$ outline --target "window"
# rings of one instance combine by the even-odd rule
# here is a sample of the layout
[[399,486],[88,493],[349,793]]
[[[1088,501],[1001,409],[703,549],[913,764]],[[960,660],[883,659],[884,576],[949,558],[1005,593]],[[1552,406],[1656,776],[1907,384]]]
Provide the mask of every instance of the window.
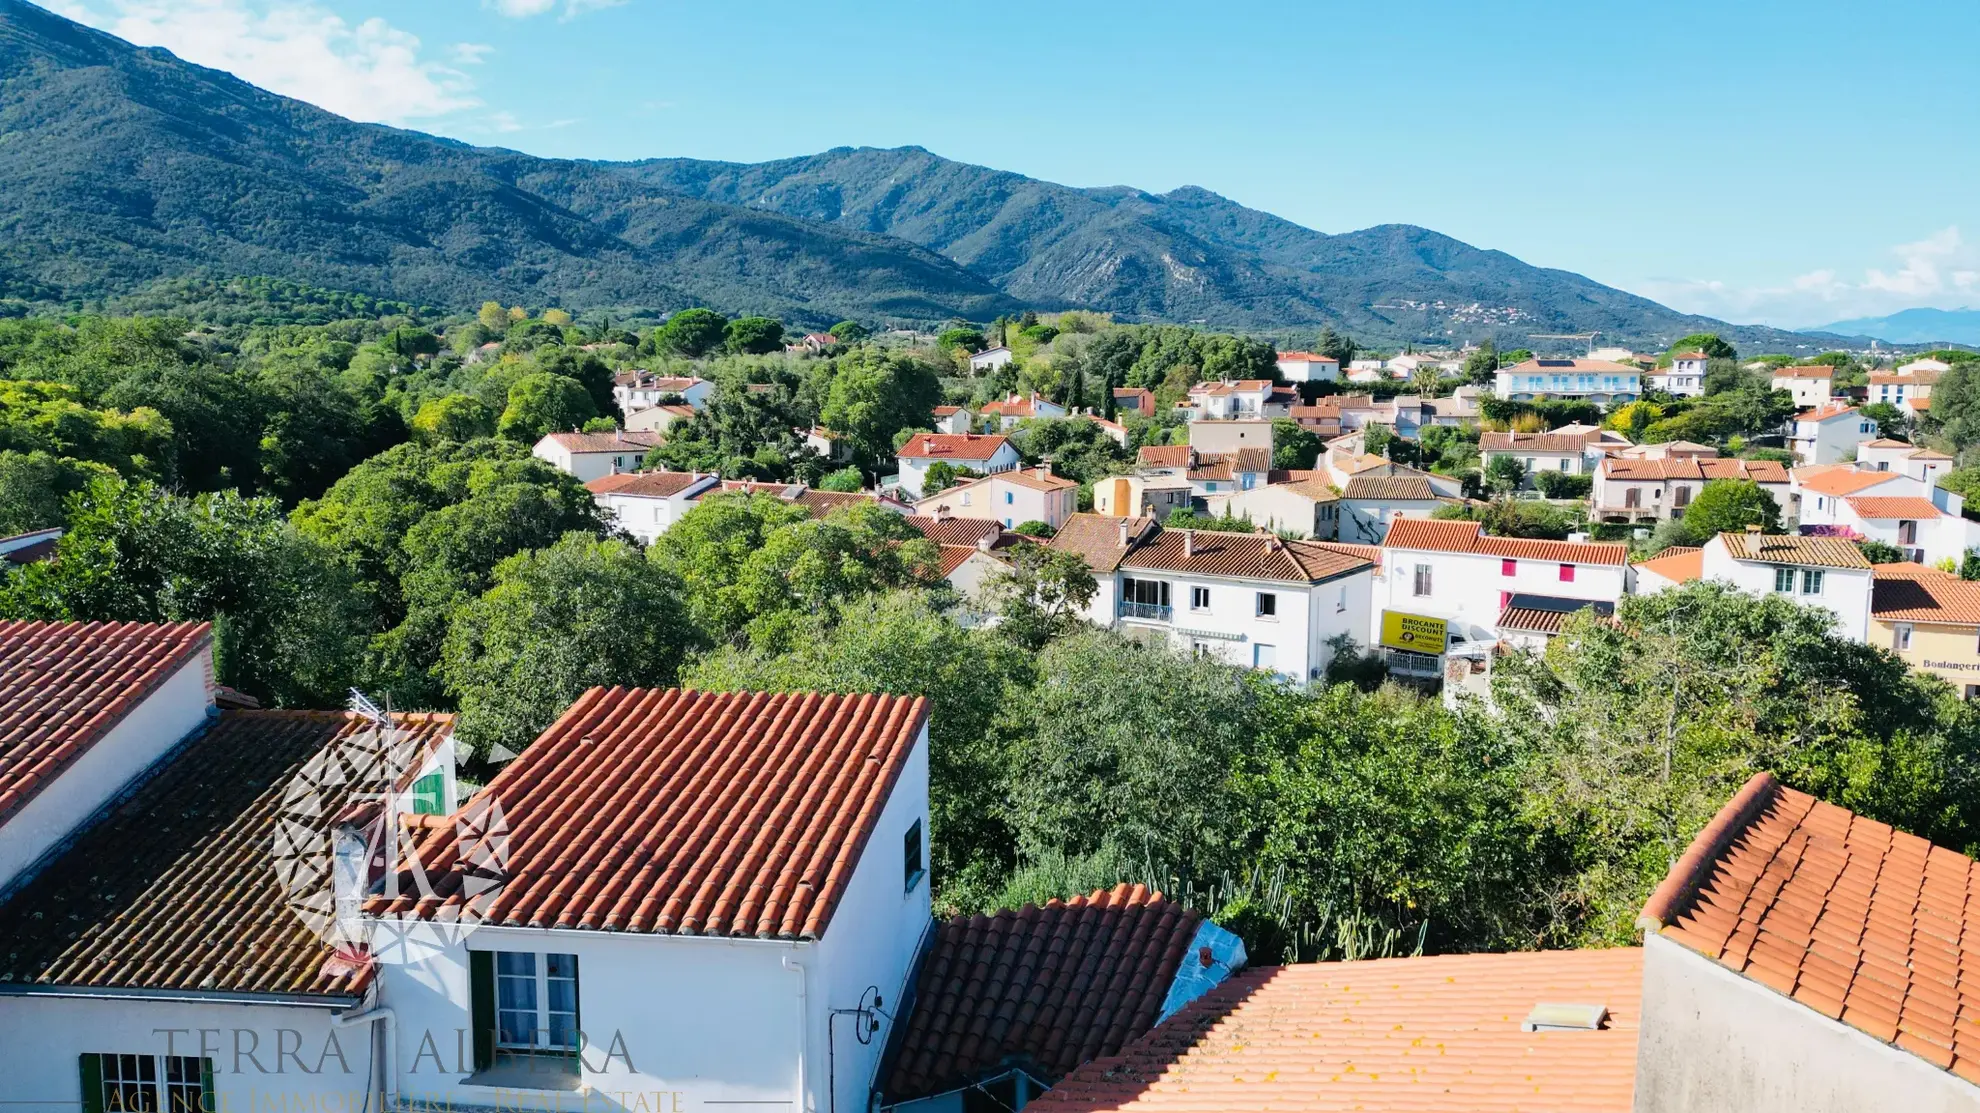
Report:
[[1507,558],[1502,560],[1501,567],[1502,576],[1515,576],[1517,569],[1517,559]]
[[84,1113],[213,1113],[218,1109],[213,1093],[211,1060],[190,1056],[162,1056],[86,1053],[79,1058]]
[[1245,473],[1242,478],[1242,488],[1246,490],[1254,489],[1256,477],[1254,473]]
[[1802,595],[1818,595],[1822,593],[1823,580],[1824,572],[1814,569],[1805,569],[1802,573]]
[[961,496],[960,503],[965,506],[971,505],[971,500],[972,496],[970,491],[964,491]]
[[1206,610],[1210,607],[1209,596],[1209,591],[1207,587],[1196,586],[1191,588],[1190,606],[1192,610]]
[[1271,669],[1276,667],[1276,646],[1254,642],[1253,649],[1253,667],[1260,669]]
[[1014,492],[1007,491],[1005,494],[1005,503],[1008,505],[1014,504]]
[[1775,576],[1774,591],[1781,593],[1792,593],[1794,585],[1795,572],[1793,568],[1780,567],[1776,569]]
[[1418,597],[1429,596],[1432,592],[1432,577],[1431,566],[1426,564],[1418,564],[1414,566],[1413,587],[1413,594]]
[[496,952],[497,1044],[499,1048],[525,1050],[543,1049],[575,1052],[577,1048],[577,956],[568,954],[515,952]]
[[1893,628],[1892,647],[1894,651],[1904,651],[1910,648],[1912,632],[1912,627],[1908,624],[1896,624]]
[[1911,520],[1905,520],[1899,522],[1899,540],[1901,544],[1909,546],[1915,545],[1917,541],[1917,532],[1918,522]]
[[1169,583],[1165,581],[1156,581],[1132,579],[1124,579],[1122,589],[1122,601],[1136,604],[1158,606],[1168,606],[1170,601]]
[[1338,589],[1336,609],[1337,614],[1346,611],[1347,597],[1347,588],[1343,586]]
[[1276,593],[1257,593],[1255,614],[1259,617],[1270,618],[1276,618]]
[[1640,507],[1640,489],[1633,486],[1626,489],[1625,494],[1625,508],[1630,508],[1632,509]]
[[1575,576],[1575,565],[1568,563],[1561,563],[1559,566],[1558,577],[1560,582],[1574,582]]
[[1691,497],[1692,491],[1689,486],[1679,485],[1674,488],[1673,497],[1673,507],[1678,508],[1687,507]]
[[926,872],[923,862],[923,831],[921,819],[917,819],[909,828],[904,837],[903,849],[904,855],[904,892],[911,893],[916,890]]

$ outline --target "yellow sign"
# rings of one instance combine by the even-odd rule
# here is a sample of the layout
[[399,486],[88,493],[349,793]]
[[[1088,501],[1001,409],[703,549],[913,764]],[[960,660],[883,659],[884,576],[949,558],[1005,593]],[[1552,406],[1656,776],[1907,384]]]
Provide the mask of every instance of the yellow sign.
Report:
[[1431,655],[1441,655],[1445,652],[1448,622],[1444,619],[1420,616],[1391,611],[1384,611],[1380,642],[1384,647]]

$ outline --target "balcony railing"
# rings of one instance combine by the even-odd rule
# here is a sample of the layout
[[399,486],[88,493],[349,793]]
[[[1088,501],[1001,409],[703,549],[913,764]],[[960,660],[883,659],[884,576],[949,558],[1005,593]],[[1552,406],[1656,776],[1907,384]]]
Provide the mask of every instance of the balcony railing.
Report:
[[1117,613],[1120,618],[1154,621],[1167,623],[1172,621],[1172,607],[1169,605],[1120,601],[1118,605]]

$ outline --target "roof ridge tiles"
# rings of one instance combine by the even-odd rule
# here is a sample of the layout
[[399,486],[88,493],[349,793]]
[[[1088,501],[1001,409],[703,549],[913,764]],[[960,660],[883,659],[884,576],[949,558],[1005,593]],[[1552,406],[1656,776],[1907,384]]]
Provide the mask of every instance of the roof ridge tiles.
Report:
[[1651,895],[1635,924],[1641,930],[1654,933],[1670,923],[1708,877],[1717,859],[1778,796],[1779,784],[1770,773],[1763,771],[1754,774],[1719,813],[1700,831]]

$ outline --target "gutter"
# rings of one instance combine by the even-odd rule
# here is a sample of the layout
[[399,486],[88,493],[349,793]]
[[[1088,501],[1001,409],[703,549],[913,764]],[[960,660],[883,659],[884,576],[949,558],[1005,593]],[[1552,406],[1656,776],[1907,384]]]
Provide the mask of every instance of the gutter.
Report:
[[806,1066],[808,1059],[808,973],[806,965],[786,955],[781,959],[782,967],[798,976],[797,1011],[799,1056],[795,1107],[799,1113],[808,1113],[811,1107],[808,1101]]
[[[369,1009],[354,1013],[345,1013],[332,1018],[332,1028],[345,1029],[361,1025],[368,1026],[367,1038],[375,1038],[369,1027],[383,1022],[383,1073],[379,1081],[380,1111],[393,1107],[393,1096],[396,1092],[396,1063],[395,1012],[388,1006],[374,1006]],[[371,1082],[367,1078],[367,1089]]]
[[201,1003],[316,1008],[338,1010],[350,1008],[361,1003],[360,997],[300,994],[161,989],[125,987],[53,986],[15,983],[0,985],[0,997],[39,997],[117,1000],[146,1000],[175,1003]]

